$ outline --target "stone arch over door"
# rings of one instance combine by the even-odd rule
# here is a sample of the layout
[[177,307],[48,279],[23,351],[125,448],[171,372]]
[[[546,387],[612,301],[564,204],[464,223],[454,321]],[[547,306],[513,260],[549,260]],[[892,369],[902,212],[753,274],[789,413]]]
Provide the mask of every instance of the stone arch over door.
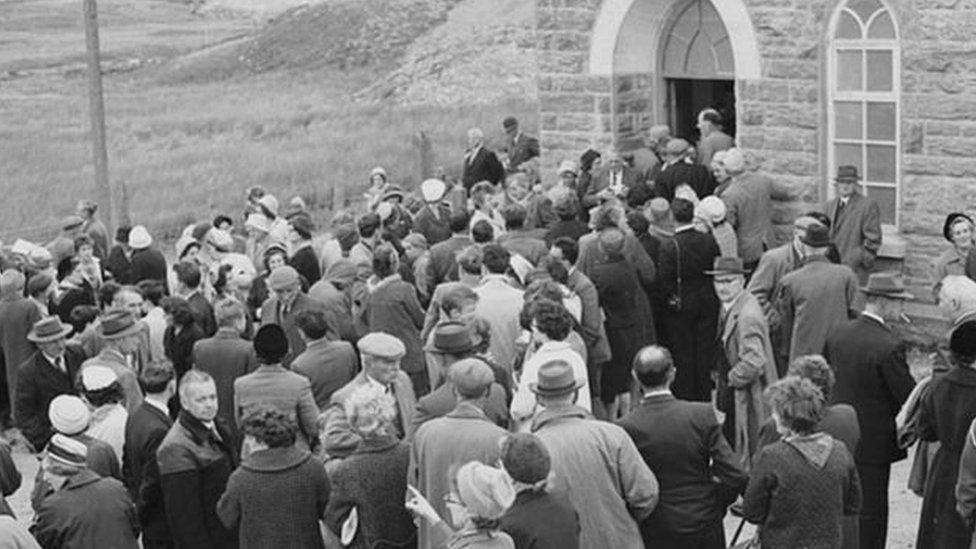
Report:
[[[668,123],[663,71],[677,72],[680,65],[689,78],[707,76],[693,74],[695,69],[688,70],[687,58],[697,56],[712,63],[709,72],[738,82],[761,79],[761,59],[755,31],[743,0],[604,0],[593,28],[588,64],[590,74],[609,76],[613,83],[613,134],[616,145],[624,150],[639,146],[647,129],[655,123]],[[703,20],[695,21],[700,8],[708,12]]]

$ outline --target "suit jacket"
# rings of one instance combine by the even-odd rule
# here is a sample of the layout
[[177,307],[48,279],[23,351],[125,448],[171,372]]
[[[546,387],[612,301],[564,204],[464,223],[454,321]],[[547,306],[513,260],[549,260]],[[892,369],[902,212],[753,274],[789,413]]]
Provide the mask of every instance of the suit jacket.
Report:
[[213,337],[197,341],[194,345],[192,353],[194,367],[209,374],[214,378],[218,396],[218,416],[223,418],[228,426],[237,434],[234,411],[234,380],[255,370],[258,365],[251,343],[241,338],[234,328],[220,328]]
[[821,354],[829,331],[833,326],[843,323],[849,319],[859,287],[857,277],[849,267],[829,263],[824,256],[814,256],[807,259],[804,265],[782,278],[777,298],[777,307],[784,329],[789,331],[790,350],[789,360],[809,354]]
[[62,372],[50,363],[40,351],[35,352],[20,368],[17,387],[14,391],[18,413],[16,420],[17,426],[36,451],[40,451],[45,447],[53,432],[48,415],[48,409],[51,401],[56,397],[63,394],[76,395],[74,383],[84,358],[83,354],[77,346],[70,345],[65,349],[64,360],[67,372]]
[[505,177],[505,170],[495,153],[489,150],[482,145],[472,158],[471,151],[467,152],[463,161],[462,180],[465,189],[469,192],[472,187],[477,183],[481,181],[488,181],[496,185],[502,182]]
[[755,297],[744,290],[732,303],[728,311],[721,308],[719,326],[720,339],[724,353],[718,380],[719,402],[723,401],[722,394],[730,396],[728,402],[733,408],[735,417],[733,447],[745,466],[758,448],[759,432],[770,413],[763,399],[764,388],[778,379],[774,355],[765,316]]
[[238,427],[249,410],[255,406],[262,404],[269,404],[295,419],[298,426],[301,437],[310,449],[316,449],[318,441],[318,432],[317,423],[319,411],[312,394],[310,383],[306,377],[290,371],[279,365],[261,365],[255,371],[234,380],[234,413]]
[[655,179],[654,196],[666,198],[669,202],[673,200],[675,191],[680,185],[685,184],[695,191],[696,195],[700,198],[711,195],[715,188],[715,181],[708,168],[698,164],[692,164],[682,160],[664,167]]
[[358,358],[351,343],[344,341],[333,341],[326,339],[321,339],[307,344],[306,350],[293,361],[291,367],[293,371],[309,379],[316,404],[321,410],[325,410],[330,404],[332,395],[352,380],[358,370]]
[[714,263],[714,258],[720,255],[718,246],[711,234],[702,233],[692,228],[677,230],[674,239],[662,243],[659,285],[662,295],[667,296],[678,292],[678,279],[679,271],[682,278],[680,292],[686,302],[691,296],[704,296],[709,301],[714,301],[715,297],[711,277],[704,272],[711,269]]
[[660,488],[658,505],[650,516],[640,526],[647,547],[654,547],[653,532],[660,531],[675,534],[689,534],[699,532],[721,520],[727,507],[746,486],[747,476],[722,433],[711,405],[707,403],[696,403],[679,400],[669,393],[646,396],[635,410],[619,421],[619,425],[630,435],[642,457],[657,478]]
[[444,282],[458,280],[458,268],[456,260],[457,255],[464,249],[474,244],[469,236],[454,235],[446,240],[432,246],[430,250],[430,260],[428,264],[428,279],[431,285],[435,286]]
[[452,234],[449,223],[451,212],[450,206],[443,202],[433,206],[429,204],[425,204],[415,216],[414,221],[414,231],[424,235],[429,246],[434,246],[434,245],[450,238]]
[[840,254],[842,263],[854,269],[859,275],[865,273],[873,267],[876,254],[881,244],[882,235],[880,223],[880,208],[874,200],[855,193],[850,198],[843,210],[839,211],[840,199],[836,197],[828,201],[825,206],[825,212],[831,219],[830,235]]
[[278,324],[285,332],[289,345],[289,352],[281,363],[288,369],[293,359],[305,351],[305,345],[294,320],[299,313],[308,310],[320,310],[325,316],[327,322],[333,330],[333,333],[341,333],[337,322],[332,312],[322,303],[300,292],[294,299],[290,308],[286,313],[282,312],[276,295],[271,296],[261,307],[261,324]]
[[[446,415],[457,407],[457,400],[452,384],[448,382],[443,384],[435,390],[422,398],[417,402],[416,409],[407,437],[411,438],[420,426],[429,421]],[[483,410],[488,418],[497,425],[507,429],[509,421],[508,409],[504,388],[497,383],[492,383],[487,401]]]
[[[355,378],[333,394],[330,407],[325,411],[323,418],[324,427],[323,440],[324,449],[330,458],[343,458],[353,454],[362,438],[351,429],[345,414],[344,403],[355,390],[362,386],[376,382],[367,378],[365,372],[361,372]],[[402,370],[397,372],[391,387],[397,406],[397,428],[401,439],[407,433],[413,421],[416,405],[416,399],[410,378]]]
[[211,337],[216,333],[217,329],[213,307],[200,291],[195,291],[187,300],[196,321],[202,330],[205,337]]
[[[627,195],[623,200],[629,205],[636,208],[642,206],[651,196],[650,190],[646,185],[645,180],[637,170],[625,165],[622,169],[621,184],[628,189]],[[602,200],[597,194],[611,186],[611,174],[609,169],[603,169],[594,174],[582,200],[582,205],[588,209],[600,204]]]
[[143,280],[157,280],[162,282],[165,286],[168,280],[166,260],[161,252],[153,247],[140,250],[135,250],[132,255],[131,262],[131,283],[136,284]]
[[771,195],[773,187],[773,181],[765,176],[753,173],[745,173],[734,178],[732,183],[721,197],[726,206],[726,219],[736,231],[738,255],[746,263],[758,261],[762,255],[771,235]]
[[540,145],[538,139],[520,132],[509,143],[509,172],[517,171],[519,167],[522,163],[540,155]]
[[125,442],[123,454],[123,473],[129,493],[136,506],[137,513],[144,536],[148,539],[161,541],[170,539],[159,476],[159,469],[156,460],[156,452],[173,423],[168,415],[152,404],[144,401],[127,419],[125,431]]
[[836,381],[833,392],[833,402],[853,405],[856,411],[862,439],[854,454],[855,462],[882,465],[897,461],[906,457],[906,451],[898,446],[896,440],[895,417],[915,385],[906,362],[905,346],[888,326],[862,313],[857,319],[834,324],[823,348],[823,355],[834,370]]

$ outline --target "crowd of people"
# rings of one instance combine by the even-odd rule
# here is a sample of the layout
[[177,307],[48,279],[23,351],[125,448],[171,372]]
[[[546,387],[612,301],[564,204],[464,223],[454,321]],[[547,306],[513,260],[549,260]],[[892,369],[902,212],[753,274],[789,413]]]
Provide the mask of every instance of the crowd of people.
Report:
[[890,466],[918,442],[911,487],[924,498],[917,547],[969,547],[976,517],[976,263],[972,219],[961,212],[948,216],[944,233],[952,245],[938,260],[935,293],[952,326],[935,372],[916,386],[893,322],[902,320],[909,295],[900,274],[873,271],[882,236],[877,204],[861,193],[857,168],[842,165],[835,177],[835,198],[794,220],[788,242],[778,245],[771,218],[776,182],[752,170],[713,108],[698,116],[701,139],[693,145],[660,125],[649,130],[646,147],[626,154],[587,150],[578,161],[564,160],[552,181],[539,177],[539,142],[506,117],[507,149],[496,153],[473,128],[458,181],[432,178],[406,190],[382,167],[368,173],[361,212],[341,211],[321,230],[300,197],[283,205],[266,188],[248,188],[242,213],[191,224],[165,255],[145,226],[120,227],[112,243],[93,203],[83,200],[46,247],[18,241],[0,257],[0,349],[4,364],[0,493],[9,497],[23,482],[10,454],[17,444],[36,454],[40,464],[30,496],[34,518],[23,524],[0,496],[0,547],[278,548],[358,547],[591,549],[657,547],[720,549],[730,540],[722,522],[730,512],[757,526],[755,537],[731,542],[773,548],[886,547]]

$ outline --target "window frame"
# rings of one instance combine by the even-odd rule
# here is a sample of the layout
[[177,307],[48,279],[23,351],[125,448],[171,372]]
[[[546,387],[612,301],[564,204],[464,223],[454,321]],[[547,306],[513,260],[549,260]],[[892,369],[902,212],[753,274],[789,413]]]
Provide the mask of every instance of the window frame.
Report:
[[[833,198],[835,193],[832,181],[837,168],[835,150],[837,144],[863,145],[861,168],[862,187],[869,197],[871,187],[895,190],[894,224],[886,223],[882,224],[896,228],[900,225],[902,193],[901,70],[901,56],[900,31],[898,23],[890,6],[885,0],[879,0],[882,8],[874,12],[862,28],[862,39],[835,38],[842,13],[846,12],[861,23],[861,17],[847,6],[849,0],[845,0],[835,11],[828,29],[827,68],[826,90],[827,94],[827,160],[829,181],[827,185],[828,198]],[[838,91],[838,53],[844,50],[857,50],[862,52],[862,87],[866,87],[868,59],[867,52],[874,51],[890,52],[892,56],[891,91]],[[867,104],[872,102],[893,103],[895,112],[894,137],[892,141],[883,141],[868,138],[867,127]],[[868,170],[866,148],[871,145],[891,146],[893,142],[895,150],[894,183],[872,182],[866,179]],[[846,102],[862,104],[862,137],[858,139],[836,137],[837,126],[835,102]],[[888,39],[866,38],[871,25],[882,13],[887,13],[892,23],[895,37]]]

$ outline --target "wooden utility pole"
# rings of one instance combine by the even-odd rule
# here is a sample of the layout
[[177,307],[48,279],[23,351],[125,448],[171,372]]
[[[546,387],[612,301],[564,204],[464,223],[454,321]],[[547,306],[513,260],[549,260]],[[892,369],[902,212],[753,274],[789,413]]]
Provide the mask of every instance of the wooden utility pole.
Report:
[[100,50],[96,0],[83,0],[89,82],[89,97],[93,144],[94,169],[96,193],[101,210],[105,215],[104,220],[108,227],[109,233],[113,235],[117,216],[114,205],[112,187],[109,181],[105,117],[100,59]]

